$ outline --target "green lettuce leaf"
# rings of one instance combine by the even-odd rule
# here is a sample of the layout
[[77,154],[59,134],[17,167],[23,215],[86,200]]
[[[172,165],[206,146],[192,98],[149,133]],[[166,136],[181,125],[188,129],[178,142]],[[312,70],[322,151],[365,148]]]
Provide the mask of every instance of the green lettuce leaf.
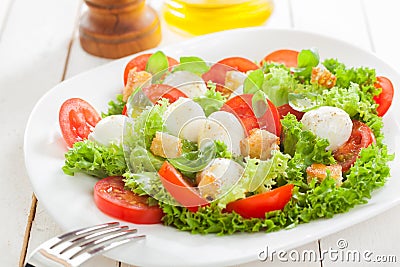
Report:
[[158,201],[159,202],[165,203],[169,205],[180,205],[176,201],[163,186],[161,181],[157,173],[158,172],[148,172],[136,173],[128,172],[124,174],[124,178],[125,186],[135,193],[141,196],[149,196],[148,201],[149,205],[158,205]]
[[168,99],[162,99],[155,105],[146,107],[140,115],[135,118],[133,122],[127,122],[125,126],[125,132],[123,141],[125,149],[126,157],[129,158],[128,166],[131,171],[135,173],[138,172],[155,171],[160,168],[164,160],[160,157],[153,155],[149,150],[153,139],[157,131],[163,131],[163,116],[169,104]]
[[168,59],[166,55],[161,51],[157,51],[149,57],[148,61],[147,61],[145,70],[153,75],[161,73],[167,70],[169,66]]
[[246,159],[246,166],[244,176],[246,182],[246,186],[249,192],[257,193],[261,193],[266,192],[272,189],[272,186],[276,184],[275,179],[279,177],[287,177],[286,169],[290,156],[279,151],[272,151],[272,157],[267,160],[262,160],[254,158],[250,159],[251,158]]
[[212,113],[218,111],[223,105],[226,102],[227,98],[220,92],[216,91],[216,85],[213,83],[208,83],[209,88],[204,95],[204,96],[195,97],[192,99],[202,107],[204,111],[206,116],[208,116]]
[[101,178],[109,176],[119,176],[124,174],[127,170],[127,166],[125,161],[124,152],[121,146],[113,144],[107,147],[88,140],[75,143],[73,147],[65,154],[65,164],[62,169],[66,175],[73,175],[76,173],[82,173]]
[[269,99],[273,102],[275,106],[280,106],[284,104],[288,103],[288,93],[294,91],[297,86],[297,83],[293,76],[286,69],[273,67],[270,71],[265,77],[262,87],[262,91],[266,93]]
[[262,160],[254,158],[246,158],[245,170],[242,177],[235,186],[218,200],[218,207],[222,209],[229,203],[238,199],[245,198],[248,193],[262,193],[271,190],[273,185],[275,185],[275,179],[279,177],[286,177],[286,173],[287,163],[290,157],[290,156],[284,154],[279,151],[272,151],[273,154],[271,158],[267,160]]
[[144,111],[141,112],[139,116],[134,119],[133,129],[127,132],[128,135],[125,135],[124,143],[132,147],[140,146],[149,149],[152,141],[157,131],[163,131],[163,115],[168,107],[169,103],[167,99],[163,99],[158,101],[157,105],[151,106],[146,107]]
[[379,93],[379,89],[377,89],[373,86],[376,81],[376,74],[375,70],[366,67],[352,68],[348,68],[342,63],[335,59],[326,59],[322,63],[329,71],[335,75],[337,79],[336,86],[340,87],[345,88],[349,87],[351,83],[355,83],[359,84],[363,92],[368,92],[375,95]]
[[298,56],[298,63],[296,68],[291,68],[291,70],[298,79],[303,81],[307,81],[310,79],[313,67],[314,67],[318,66],[320,58],[319,57],[318,51],[315,49],[303,49],[305,50],[301,50]]
[[253,94],[262,88],[262,85],[264,81],[264,74],[262,69],[259,69],[252,71],[248,74],[246,79],[244,80],[243,87],[243,92],[246,94]]
[[112,100],[108,102],[108,109],[107,113],[102,112],[101,114],[102,118],[113,115],[117,115],[122,114],[123,109],[126,103],[127,102],[123,101],[123,96],[122,94],[118,94],[115,100]]
[[370,197],[373,190],[383,186],[384,182],[390,174],[387,162],[393,159],[393,156],[388,154],[385,146],[379,147],[374,145],[362,150],[360,157],[356,162],[346,180],[341,187],[337,187],[334,179],[328,178],[319,183],[312,182],[308,187],[306,191],[298,190],[301,188],[295,185],[292,198],[283,210],[268,212],[264,218],[260,219],[258,218],[246,219],[235,213],[231,213],[223,212],[223,209],[214,203],[207,207],[201,207],[197,213],[191,212],[184,208],[166,204],[167,203],[159,203],[165,214],[163,218],[164,224],[173,226],[181,230],[188,231],[194,234],[208,234],[213,233],[219,235],[232,234],[238,232],[257,232],[261,231],[270,232],[282,229],[288,229],[302,223],[321,218],[331,218],[336,214],[346,212],[353,207],[360,204],[365,204]]
[[210,68],[204,60],[198,57],[192,56],[188,57],[181,57],[180,60],[180,65],[178,65],[174,67],[174,71],[187,71],[191,72],[200,76],[201,75],[209,70]]

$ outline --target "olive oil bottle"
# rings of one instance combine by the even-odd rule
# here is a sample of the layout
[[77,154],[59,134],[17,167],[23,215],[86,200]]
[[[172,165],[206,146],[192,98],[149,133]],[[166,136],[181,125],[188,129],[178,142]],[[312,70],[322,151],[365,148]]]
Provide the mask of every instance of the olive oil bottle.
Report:
[[166,0],[163,7],[163,15],[167,24],[175,30],[193,35],[198,35],[225,30],[229,29],[256,26],[262,25],[270,16],[273,10],[273,4],[272,0]]

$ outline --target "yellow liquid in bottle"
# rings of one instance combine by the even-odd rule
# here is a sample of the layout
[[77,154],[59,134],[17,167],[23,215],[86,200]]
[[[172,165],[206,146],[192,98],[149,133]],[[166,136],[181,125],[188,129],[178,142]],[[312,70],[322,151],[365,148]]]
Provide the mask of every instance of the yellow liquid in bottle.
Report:
[[191,34],[198,35],[225,30],[229,29],[256,26],[262,25],[271,15],[273,8],[273,4],[272,0],[211,0],[166,0],[163,9],[163,15],[165,20],[173,29]]

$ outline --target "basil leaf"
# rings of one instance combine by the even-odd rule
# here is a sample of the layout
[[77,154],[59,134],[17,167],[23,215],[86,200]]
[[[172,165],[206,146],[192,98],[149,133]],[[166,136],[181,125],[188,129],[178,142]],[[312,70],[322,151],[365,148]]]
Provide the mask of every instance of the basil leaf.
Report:
[[293,93],[289,93],[288,96],[289,105],[294,109],[301,112],[306,112],[319,106],[322,105],[322,100],[320,96],[316,94],[312,93],[303,93],[297,94]]
[[158,51],[156,52],[150,56],[147,62],[145,70],[148,72],[149,72],[154,75],[159,73],[164,72],[168,69],[169,65],[167,57],[162,51]]
[[202,170],[215,158],[216,152],[216,147],[213,141],[209,141],[202,147],[198,151],[194,151],[186,153],[183,153],[180,157],[176,158],[169,158],[168,161],[177,169],[181,171],[190,172],[197,172]]
[[198,75],[201,75],[209,70],[210,68],[203,59],[193,56],[189,56],[191,57],[181,57],[180,60],[180,65],[176,66],[173,71],[188,71],[194,73]]
[[310,68],[317,66],[319,63],[319,55],[316,49],[308,49],[306,50],[301,50],[298,56],[298,68]]
[[295,68],[291,68],[291,70],[295,75],[296,76],[305,79],[310,77],[312,72],[313,67],[316,67],[319,63],[319,55],[316,49],[308,49],[306,50],[301,50],[298,56],[298,66]]
[[264,74],[262,70],[263,69],[256,69],[258,70],[251,71],[248,75],[246,79],[244,81],[243,88],[243,92],[246,94],[253,94],[256,92],[261,89],[264,79]]

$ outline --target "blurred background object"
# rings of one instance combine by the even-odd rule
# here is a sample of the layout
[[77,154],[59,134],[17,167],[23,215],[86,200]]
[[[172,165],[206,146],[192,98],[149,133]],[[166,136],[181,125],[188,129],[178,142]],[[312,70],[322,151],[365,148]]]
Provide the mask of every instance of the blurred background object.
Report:
[[174,30],[188,34],[198,35],[225,30],[229,29],[256,26],[262,25],[270,16],[273,10],[273,0],[166,0],[163,9],[163,15],[167,24]]
[[157,46],[161,39],[160,22],[156,12],[150,7],[146,5],[145,0],[84,0],[89,9],[81,16],[79,31],[80,35],[80,42],[83,49],[89,53],[98,56],[108,58],[119,58],[125,56]]

